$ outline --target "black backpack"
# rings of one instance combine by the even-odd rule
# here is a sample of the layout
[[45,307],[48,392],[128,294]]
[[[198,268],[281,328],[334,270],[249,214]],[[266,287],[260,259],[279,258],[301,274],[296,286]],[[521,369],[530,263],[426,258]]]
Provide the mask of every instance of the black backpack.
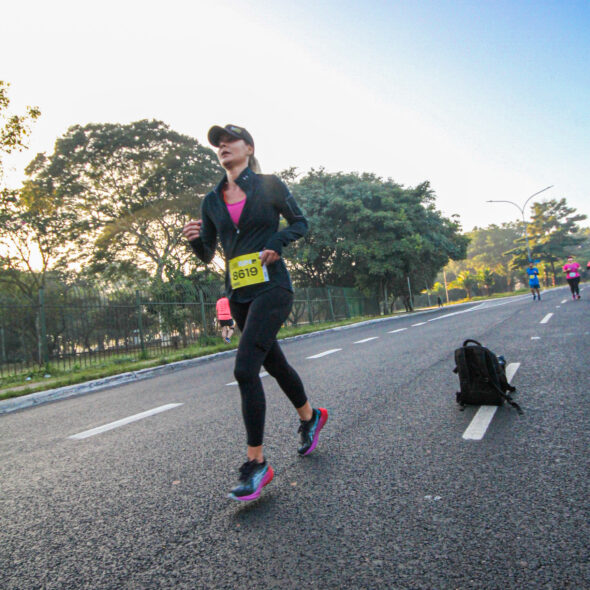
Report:
[[517,389],[508,383],[505,371],[505,361],[503,357],[498,358],[495,354],[475,340],[468,339],[463,342],[462,347],[455,350],[455,359],[456,365],[454,372],[458,374],[460,382],[460,391],[456,393],[456,400],[461,406],[462,411],[466,404],[485,405],[496,405],[501,406],[505,401],[515,408],[522,415],[522,411],[517,403],[513,401],[509,393]]

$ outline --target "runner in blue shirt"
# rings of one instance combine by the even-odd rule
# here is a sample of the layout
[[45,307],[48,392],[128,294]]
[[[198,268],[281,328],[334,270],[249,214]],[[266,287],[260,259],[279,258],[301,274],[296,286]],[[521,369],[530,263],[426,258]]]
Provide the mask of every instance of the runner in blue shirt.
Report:
[[525,269],[529,278],[529,286],[533,295],[533,299],[536,300],[536,299],[541,300],[540,289],[540,285],[538,277],[539,272],[532,261],[529,264],[529,268]]

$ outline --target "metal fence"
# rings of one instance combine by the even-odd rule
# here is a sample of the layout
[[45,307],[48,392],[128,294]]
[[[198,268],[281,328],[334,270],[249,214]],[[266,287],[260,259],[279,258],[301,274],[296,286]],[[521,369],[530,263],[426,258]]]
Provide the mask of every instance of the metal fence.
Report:
[[[36,302],[24,303],[11,299],[0,299],[0,377],[21,373],[50,364],[62,369],[85,366],[106,361],[124,363],[136,359],[164,356],[172,350],[220,342],[215,324],[215,305],[221,291],[221,285],[215,284],[205,288],[174,284],[160,286],[149,291],[121,289],[103,293],[87,288],[52,288],[40,289]],[[353,289],[336,287],[297,289],[292,310],[287,325],[312,324],[362,316],[376,316],[384,311],[382,303],[375,297],[368,297]]]

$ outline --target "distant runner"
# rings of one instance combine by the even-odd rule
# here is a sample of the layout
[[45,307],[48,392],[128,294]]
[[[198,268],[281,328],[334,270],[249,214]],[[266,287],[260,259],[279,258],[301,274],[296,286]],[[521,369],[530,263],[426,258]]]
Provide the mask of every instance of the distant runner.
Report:
[[[278,331],[289,315],[293,302],[293,290],[289,274],[281,255],[284,247],[307,233],[308,224],[287,186],[277,176],[261,174],[254,153],[254,142],[248,130],[234,125],[213,126],[208,133],[209,142],[216,147],[219,161],[226,173],[215,189],[205,196],[202,207],[202,220],[189,221],[182,230],[200,260],[209,263],[215,255],[218,239],[222,246],[226,260],[226,290],[230,303],[231,314],[242,332],[235,361],[234,374],[240,389],[242,412],[247,434],[247,460],[240,468],[239,484],[228,494],[231,499],[245,501],[259,498],[262,489],[273,479],[274,471],[265,458],[263,448],[266,402],[260,375],[261,366],[274,377],[300,416],[298,453],[304,457],[317,447],[319,433],[328,419],[328,411],[323,408],[311,408],[299,375],[288,363],[276,339]],[[283,229],[278,229],[281,214],[288,223]]]
[[567,263],[563,266],[563,270],[566,274],[566,279],[570,287],[571,292],[573,300],[580,299],[579,287],[580,277],[580,271],[581,267],[579,263],[575,262],[573,256],[568,256]]
[[221,328],[222,337],[226,343],[230,343],[234,330],[234,322],[231,315],[229,299],[226,297],[221,297],[216,304],[216,312],[219,325]]
[[540,287],[538,276],[539,272],[533,262],[529,262],[529,266],[526,270],[529,280],[529,286],[533,295],[533,300],[537,300],[535,299],[541,300]]

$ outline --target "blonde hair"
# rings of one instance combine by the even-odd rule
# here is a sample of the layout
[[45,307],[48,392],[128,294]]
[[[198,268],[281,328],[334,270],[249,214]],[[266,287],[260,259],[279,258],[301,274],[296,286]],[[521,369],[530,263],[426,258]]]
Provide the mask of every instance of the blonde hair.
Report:
[[253,154],[249,156],[248,163],[249,168],[255,173],[258,174],[262,173],[261,172],[261,168],[259,163],[257,159],[254,154]]

